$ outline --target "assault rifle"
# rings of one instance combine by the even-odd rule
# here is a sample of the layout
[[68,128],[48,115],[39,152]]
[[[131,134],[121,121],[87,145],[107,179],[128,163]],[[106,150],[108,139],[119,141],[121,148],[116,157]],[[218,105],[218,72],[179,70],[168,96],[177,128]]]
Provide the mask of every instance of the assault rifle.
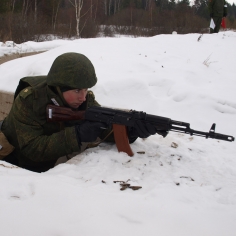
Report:
[[129,144],[128,136],[126,127],[133,127],[136,120],[141,120],[142,122],[149,123],[153,124],[156,128],[156,130],[161,132],[165,131],[166,132],[171,131],[189,134],[190,135],[203,136],[201,137],[223,140],[232,142],[235,138],[231,136],[218,133],[215,133],[216,124],[214,123],[211,127],[209,132],[205,132],[194,130],[190,128],[190,124],[185,122],[172,120],[168,118],[164,117],[147,114],[144,112],[140,112],[133,110],[123,110],[103,107],[99,107],[93,106],[84,111],[75,111],[69,108],[62,107],[53,105],[48,105],[46,109],[47,117],[47,122],[60,122],[72,120],[81,120],[96,121],[105,123],[109,125],[113,125],[114,136],[118,151],[126,152],[129,156],[133,156],[133,153]]

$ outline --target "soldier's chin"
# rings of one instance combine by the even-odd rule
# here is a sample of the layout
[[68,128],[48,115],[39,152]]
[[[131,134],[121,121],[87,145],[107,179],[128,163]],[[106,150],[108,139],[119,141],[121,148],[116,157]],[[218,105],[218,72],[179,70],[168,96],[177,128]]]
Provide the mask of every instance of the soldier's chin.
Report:
[[71,108],[75,108],[75,109],[79,107],[81,104],[79,103],[72,103],[74,104],[69,104]]

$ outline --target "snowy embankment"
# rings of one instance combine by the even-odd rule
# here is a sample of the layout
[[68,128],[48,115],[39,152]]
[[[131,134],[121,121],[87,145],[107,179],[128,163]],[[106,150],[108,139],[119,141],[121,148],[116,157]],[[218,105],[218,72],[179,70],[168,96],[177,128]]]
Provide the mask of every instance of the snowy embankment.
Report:
[[[118,153],[115,146],[103,143],[99,147],[88,150],[64,164],[59,165],[45,173],[38,174],[14,167],[0,160],[0,215],[1,235],[20,235],[49,236],[54,235],[119,236],[123,235],[150,236],[162,235],[171,236],[235,236],[236,228],[236,142],[219,141],[170,132],[166,138],[156,135],[145,140],[139,139],[131,145],[135,155],[130,157],[123,153]],[[216,132],[236,136],[236,83],[235,79],[236,69],[236,33],[230,31],[212,35],[204,34],[198,42],[199,34],[177,35],[161,35],[150,38],[105,38],[37,43],[27,42],[23,45],[29,50],[52,49],[40,54],[11,61],[0,65],[0,90],[14,92],[20,77],[46,74],[55,58],[65,52],[77,52],[85,54],[94,64],[98,79],[97,85],[92,89],[99,103],[106,106],[133,109],[190,123],[191,128],[208,132],[213,122],[217,124]],[[120,184],[113,181],[127,181],[133,186],[143,187],[135,192],[130,188],[120,192]],[[0,47],[0,54],[6,48]]]

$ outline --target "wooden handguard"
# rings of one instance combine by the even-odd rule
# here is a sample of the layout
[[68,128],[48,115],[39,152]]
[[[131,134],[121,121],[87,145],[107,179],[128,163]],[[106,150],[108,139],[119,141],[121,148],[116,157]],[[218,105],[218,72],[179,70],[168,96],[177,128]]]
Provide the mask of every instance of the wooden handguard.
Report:
[[130,146],[128,137],[127,130],[126,126],[123,125],[113,124],[113,128],[115,141],[117,148],[119,152],[124,152],[128,154],[129,156],[133,156],[134,154]]
[[61,122],[75,120],[81,120],[85,119],[85,111],[74,111],[70,108],[63,107],[52,105],[47,105],[46,111],[47,117],[47,121],[50,122]]

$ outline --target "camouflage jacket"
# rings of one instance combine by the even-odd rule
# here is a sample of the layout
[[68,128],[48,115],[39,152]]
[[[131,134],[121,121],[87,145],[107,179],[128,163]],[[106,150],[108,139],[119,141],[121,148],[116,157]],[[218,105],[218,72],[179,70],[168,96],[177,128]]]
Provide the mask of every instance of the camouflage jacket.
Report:
[[209,0],[208,7],[209,13],[212,14],[213,17],[223,17],[224,14],[227,14],[227,5],[225,0]]
[[[3,123],[2,130],[8,140],[15,148],[14,154],[17,158],[19,162],[19,166],[28,169],[32,170],[36,169],[44,171],[52,168],[59,157],[76,152],[80,152],[80,147],[77,142],[74,124],[79,124],[79,121],[62,123],[46,123],[46,106],[49,104],[53,104],[52,99],[56,100],[60,106],[64,106],[63,102],[59,95],[55,92],[53,87],[50,88],[46,83],[46,76],[37,76],[35,77],[26,77],[21,80],[15,94],[15,99],[11,110],[9,114],[5,119]],[[80,107],[81,110],[91,106],[99,106],[93,94],[90,90],[87,95],[86,100]]]

